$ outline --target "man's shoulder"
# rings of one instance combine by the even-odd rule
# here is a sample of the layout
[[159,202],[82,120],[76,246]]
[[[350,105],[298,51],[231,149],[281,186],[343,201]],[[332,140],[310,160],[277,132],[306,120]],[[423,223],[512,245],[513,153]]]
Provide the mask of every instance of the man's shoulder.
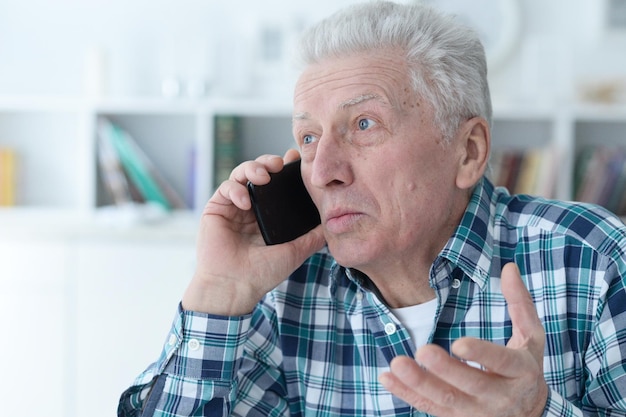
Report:
[[547,232],[579,240],[594,247],[611,246],[617,245],[623,248],[626,246],[626,227],[619,217],[600,206],[593,204],[579,202],[550,199],[525,195],[511,195],[500,198],[496,205],[496,212],[495,221],[510,228],[534,229],[539,232]]

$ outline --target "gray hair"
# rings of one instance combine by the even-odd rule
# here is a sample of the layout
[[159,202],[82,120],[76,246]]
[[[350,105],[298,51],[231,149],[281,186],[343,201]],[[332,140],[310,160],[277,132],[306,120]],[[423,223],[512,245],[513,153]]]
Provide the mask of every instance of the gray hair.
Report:
[[310,65],[328,58],[338,58],[374,50],[397,48],[404,51],[410,70],[410,75],[415,93],[429,101],[434,106],[435,120],[447,142],[451,140],[461,123],[472,117],[481,116],[491,125],[492,109],[487,77],[487,68],[484,48],[475,31],[461,24],[451,16],[445,15],[430,7],[414,2],[410,4],[399,4],[387,1],[373,1],[351,6],[332,15],[306,31],[301,39],[298,50],[302,65]]

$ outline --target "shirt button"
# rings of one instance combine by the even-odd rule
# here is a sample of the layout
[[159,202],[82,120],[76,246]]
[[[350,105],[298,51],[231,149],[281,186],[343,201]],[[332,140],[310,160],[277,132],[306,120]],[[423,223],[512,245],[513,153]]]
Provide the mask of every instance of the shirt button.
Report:
[[200,342],[196,339],[191,339],[190,341],[189,339],[188,345],[189,349],[193,351],[198,350],[200,347]]
[[452,288],[457,289],[461,286],[461,284],[460,280],[455,278],[452,282]]
[[388,323],[384,325],[384,330],[387,335],[393,335],[396,331],[396,325],[393,323]]
[[176,343],[177,339],[176,335],[172,333],[169,337],[167,342],[169,346],[173,346]]
[[357,291],[356,298],[358,302],[359,300],[359,302],[363,300],[363,293],[359,291],[358,293]]

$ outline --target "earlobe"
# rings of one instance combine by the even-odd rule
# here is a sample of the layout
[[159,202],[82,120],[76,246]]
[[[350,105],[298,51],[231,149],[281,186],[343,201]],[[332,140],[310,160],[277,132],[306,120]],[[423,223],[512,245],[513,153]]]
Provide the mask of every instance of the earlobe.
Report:
[[470,189],[478,182],[483,175],[487,166],[490,150],[490,130],[487,121],[480,117],[475,117],[465,122],[463,126],[459,129],[460,138],[458,138],[463,151],[462,156],[459,162],[459,168],[456,181],[458,187],[462,189]]

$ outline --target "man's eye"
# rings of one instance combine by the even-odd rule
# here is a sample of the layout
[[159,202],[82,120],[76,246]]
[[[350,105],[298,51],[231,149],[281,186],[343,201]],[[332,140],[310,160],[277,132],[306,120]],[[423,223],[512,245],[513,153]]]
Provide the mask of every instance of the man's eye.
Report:
[[370,119],[367,119],[363,118],[365,119],[360,119],[358,122],[358,126],[360,130],[365,130],[375,125],[376,122]]
[[309,144],[314,142],[315,140],[315,136],[311,135],[306,135],[302,137],[303,144]]

